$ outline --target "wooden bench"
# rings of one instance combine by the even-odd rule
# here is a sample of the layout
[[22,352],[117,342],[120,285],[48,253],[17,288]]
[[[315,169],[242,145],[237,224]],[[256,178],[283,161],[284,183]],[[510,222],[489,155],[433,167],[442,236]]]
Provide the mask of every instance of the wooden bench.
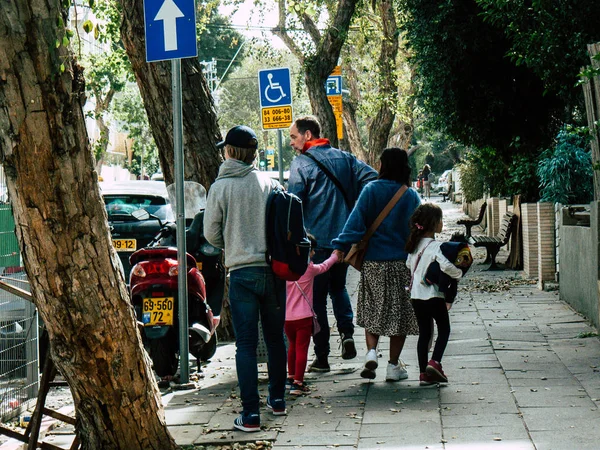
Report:
[[465,236],[467,239],[471,237],[471,228],[476,225],[478,225],[482,222],[487,206],[487,201],[482,204],[478,217],[475,220],[467,219],[458,220],[457,223],[459,225],[464,225],[466,228],[466,234]]
[[446,202],[448,197],[448,201],[449,199],[449,198],[452,193],[452,187],[450,186],[448,190],[449,191],[444,192],[440,192],[440,194],[442,197],[442,202]]
[[471,236],[470,241],[476,247],[485,247],[487,251],[486,262],[491,262],[490,267],[486,270],[502,270],[502,268],[497,265],[495,259],[501,247],[508,243],[516,221],[517,217],[514,213],[507,212],[503,217],[498,235],[493,237],[487,236]]

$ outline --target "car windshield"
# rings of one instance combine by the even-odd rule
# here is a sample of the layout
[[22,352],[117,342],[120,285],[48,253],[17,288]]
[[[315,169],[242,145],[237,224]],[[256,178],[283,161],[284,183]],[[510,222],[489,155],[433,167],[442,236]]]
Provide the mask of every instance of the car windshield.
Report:
[[136,210],[143,209],[162,220],[173,220],[173,216],[171,207],[164,198],[156,196],[134,195],[103,195],[109,219],[114,216],[118,216],[129,215]]

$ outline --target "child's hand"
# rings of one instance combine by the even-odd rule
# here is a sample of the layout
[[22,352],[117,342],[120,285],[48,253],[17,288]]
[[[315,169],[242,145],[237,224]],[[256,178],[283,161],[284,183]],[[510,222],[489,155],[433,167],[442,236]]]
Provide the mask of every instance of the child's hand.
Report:
[[343,262],[345,254],[345,253],[339,250],[334,250],[331,255],[335,255],[337,257],[337,261],[338,263]]
[[446,306],[448,311],[452,308],[453,303],[450,303],[446,302]]

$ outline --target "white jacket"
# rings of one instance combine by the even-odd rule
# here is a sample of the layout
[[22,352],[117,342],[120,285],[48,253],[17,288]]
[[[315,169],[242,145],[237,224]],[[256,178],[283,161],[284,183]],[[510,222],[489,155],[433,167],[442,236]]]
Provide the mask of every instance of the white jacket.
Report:
[[[432,262],[437,261],[442,271],[454,279],[460,279],[462,276],[462,271],[446,258],[442,253],[440,249],[442,243],[430,238],[422,238],[414,252],[408,255],[406,263],[413,277],[413,282],[411,292],[411,299],[428,300],[432,298],[444,298],[444,294],[440,292],[436,284],[430,285],[425,284],[423,280],[427,269]],[[415,265],[417,262],[418,256],[423,250],[425,249],[419,261],[415,271]]]

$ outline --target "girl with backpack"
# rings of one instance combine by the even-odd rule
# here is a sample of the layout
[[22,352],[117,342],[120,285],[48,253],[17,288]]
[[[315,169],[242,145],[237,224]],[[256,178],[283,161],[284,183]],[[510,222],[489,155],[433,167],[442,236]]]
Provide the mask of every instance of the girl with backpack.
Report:
[[[411,276],[410,293],[419,328],[419,336],[417,346],[417,352],[420,371],[420,386],[426,386],[449,381],[442,369],[441,361],[450,335],[449,311],[453,303],[447,303],[438,286],[424,281],[427,268],[436,260],[439,264],[441,271],[455,279],[461,278],[463,274],[462,270],[457,267],[444,256],[440,248],[442,243],[435,240],[435,234],[441,232],[443,227],[443,214],[440,207],[431,203],[426,203],[419,206],[414,212],[410,220],[410,235],[406,243],[405,249],[409,254],[406,264],[410,268]],[[433,329],[433,320],[437,324],[438,335],[431,359],[427,361]]]
[[[311,261],[303,276],[296,281],[287,281],[286,317],[284,329],[289,342],[288,355],[288,382],[291,386],[290,395],[301,395],[310,391],[304,381],[304,375],[306,367],[311,336],[317,332],[313,327],[317,322],[313,307],[313,286],[315,277],[326,272],[336,263],[340,261],[339,252],[333,252],[329,258],[320,264],[315,264]],[[312,259],[315,254],[317,242],[313,235],[306,234],[311,243],[310,258]]]

